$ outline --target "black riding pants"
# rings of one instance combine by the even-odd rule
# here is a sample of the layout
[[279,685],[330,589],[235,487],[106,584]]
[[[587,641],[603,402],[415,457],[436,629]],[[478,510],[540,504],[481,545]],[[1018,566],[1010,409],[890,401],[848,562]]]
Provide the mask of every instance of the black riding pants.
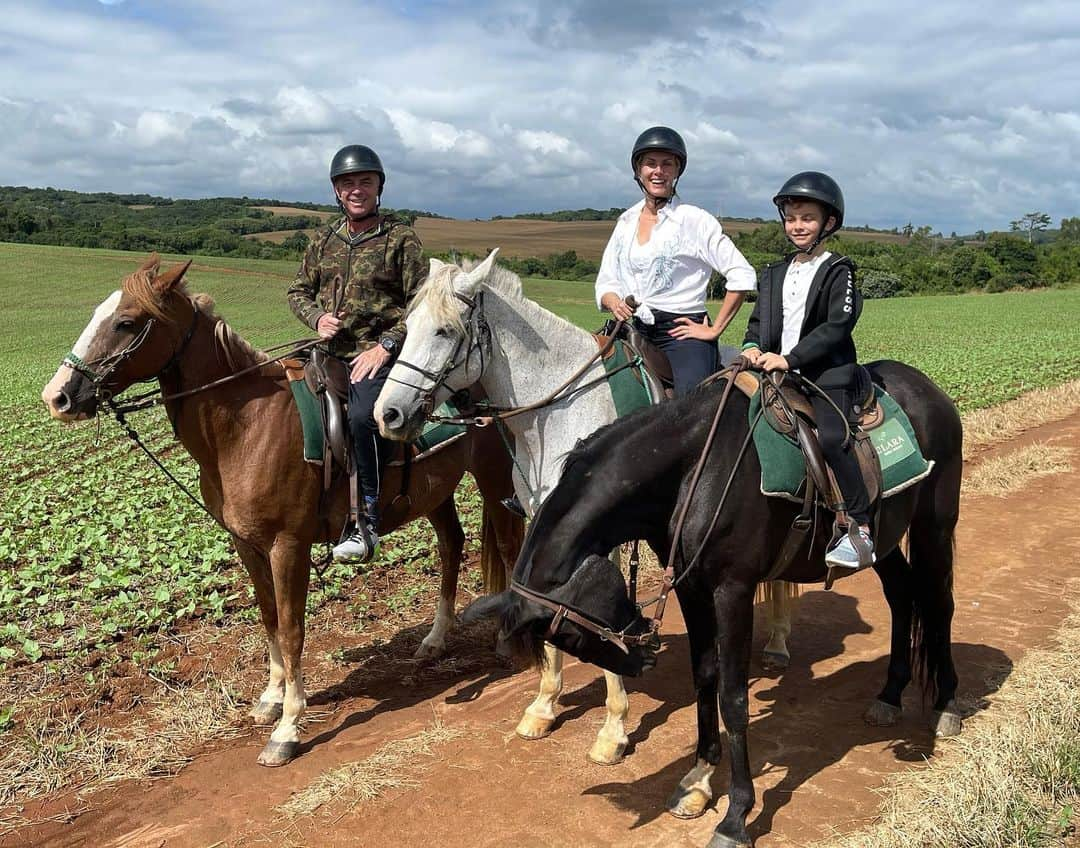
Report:
[[374,507],[378,500],[380,489],[380,472],[386,461],[392,446],[389,442],[381,437],[373,413],[376,401],[393,364],[393,360],[386,363],[373,375],[358,382],[349,382],[348,421],[352,442],[352,450],[365,512],[370,518],[375,518]]
[[717,370],[718,347],[715,342],[696,339],[677,339],[669,335],[669,331],[676,327],[675,318],[686,317],[696,323],[702,323],[706,313],[683,315],[653,310],[656,323],[651,326],[636,320],[636,327],[646,339],[666,354],[672,367],[675,395],[680,396],[687,394],[703,380]]
[[861,525],[870,525],[870,505],[867,491],[854,451],[853,441],[849,441],[846,450],[843,445],[847,430],[847,420],[851,419],[856,401],[865,390],[859,377],[860,371],[856,365],[844,365],[828,369],[814,376],[813,380],[828,396],[844,414],[846,420],[841,420],[836,411],[824,398],[812,393],[811,399],[818,427],[819,438],[826,461],[834,473],[847,511],[852,520]]

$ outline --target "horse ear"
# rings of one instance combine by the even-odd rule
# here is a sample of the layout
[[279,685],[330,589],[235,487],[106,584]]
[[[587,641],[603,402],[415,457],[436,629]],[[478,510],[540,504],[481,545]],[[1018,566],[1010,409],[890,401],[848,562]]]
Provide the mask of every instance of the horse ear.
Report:
[[429,276],[432,276],[448,264],[434,257],[431,257],[429,263]]
[[474,293],[482,282],[489,276],[495,263],[499,248],[494,248],[485,260],[465,275],[465,285],[468,293]]
[[154,289],[159,295],[163,295],[175,287],[181,280],[193,261],[189,259],[187,262],[176,265],[170,268],[154,277],[153,284]]
[[139,272],[147,271],[155,275],[160,265],[160,255],[154,251],[138,269]]

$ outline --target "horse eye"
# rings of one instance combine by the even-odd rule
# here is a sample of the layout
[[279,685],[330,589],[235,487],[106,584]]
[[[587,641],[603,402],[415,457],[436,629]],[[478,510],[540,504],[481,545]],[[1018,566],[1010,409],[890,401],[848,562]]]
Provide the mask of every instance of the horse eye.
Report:
[[130,331],[134,329],[135,325],[134,319],[125,318],[117,321],[115,325],[115,329],[121,331]]
[[443,338],[448,337],[450,334],[449,329],[445,327],[439,327],[435,332],[435,336]]

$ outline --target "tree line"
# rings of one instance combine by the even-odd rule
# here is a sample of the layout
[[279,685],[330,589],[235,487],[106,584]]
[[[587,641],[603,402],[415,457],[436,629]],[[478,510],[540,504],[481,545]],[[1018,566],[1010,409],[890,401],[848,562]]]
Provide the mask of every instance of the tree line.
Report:
[[[86,193],[49,188],[0,187],[0,241],[93,248],[271,259],[296,259],[307,245],[307,238],[300,230],[320,227],[327,216],[314,213],[337,212],[336,206],[248,197],[177,200],[144,194]],[[281,244],[251,239],[244,236],[282,230],[297,230]],[[421,210],[383,210],[411,222],[418,216],[439,217]],[[301,210],[310,210],[312,214],[275,214],[257,207],[285,206]]]
[[[1040,240],[1005,232],[979,233],[973,238],[945,237],[927,227],[913,228],[905,239],[890,241],[846,237],[843,231],[826,242],[829,250],[849,256],[856,262],[860,290],[870,299],[910,295],[978,291],[992,292],[1074,284],[1080,280],[1080,217],[1062,219],[1060,229]],[[500,259],[501,263],[520,275],[575,280],[593,280],[599,268],[599,261],[580,259],[573,250],[541,258]],[[780,223],[772,220],[751,231],[736,233],[732,240],[757,270],[788,255],[790,247]],[[712,297],[723,293],[723,277],[715,273],[709,290]]]
[[[176,200],[145,194],[86,193],[48,188],[0,187],[0,241],[128,250],[273,259],[298,259],[309,242],[302,230],[320,227],[325,217],[314,213],[337,211],[330,205],[243,197]],[[840,234],[829,241],[830,249],[853,257],[859,269],[859,284],[865,296],[876,298],[928,293],[954,293],[977,290],[990,292],[1072,284],[1080,280],[1080,217],[1064,218],[1057,231],[1049,230],[1050,216],[1032,211],[1012,222],[1010,231],[945,237],[927,227],[904,226],[893,240],[856,239]],[[595,279],[600,262],[581,258],[572,250],[543,257],[506,258],[499,261],[521,276],[584,281]],[[778,221],[762,222],[755,230],[735,234],[734,241],[756,269],[782,258],[790,249]],[[623,211],[615,207],[608,210],[583,209],[513,216],[543,220],[613,220]],[[244,237],[283,229],[296,231],[279,244]],[[411,223],[418,217],[440,217],[425,210],[383,210]],[[287,206],[313,214],[278,215],[256,207]],[[714,297],[723,291],[723,278],[715,274],[711,286]],[[844,230],[867,231],[863,226]]]

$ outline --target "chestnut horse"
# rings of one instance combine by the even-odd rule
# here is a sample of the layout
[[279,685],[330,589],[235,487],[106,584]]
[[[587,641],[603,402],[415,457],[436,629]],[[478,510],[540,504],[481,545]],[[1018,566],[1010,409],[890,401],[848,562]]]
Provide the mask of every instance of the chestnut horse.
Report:
[[[200,466],[200,490],[208,510],[229,533],[254,585],[269,650],[269,682],[250,714],[256,725],[276,725],[258,762],[277,767],[295,758],[300,740],[298,723],[306,706],[301,662],[312,545],[326,540],[343,526],[349,502],[343,480],[327,500],[325,521],[319,518],[323,470],[303,460],[301,423],[281,365],[267,361],[214,314],[212,301],[204,295],[189,295],[182,280],[190,262],[159,272],[159,258],[153,255],[95,310],[93,317],[41,396],[53,417],[68,422],[95,417],[101,398],[114,396],[136,382],[158,379],[165,399],[166,412],[180,442]],[[434,625],[417,655],[434,655],[445,648],[445,633],[452,622],[464,536],[454,505],[453,493],[466,470],[473,474],[484,500],[484,538],[489,560],[496,551],[504,569],[513,564],[524,533],[523,522],[498,503],[513,492],[510,459],[497,434],[473,430],[411,466],[406,498],[399,498],[403,469],[391,465],[384,473],[381,534],[426,515],[436,531],[442,567],[441,595]],[[167,397],[205,385],[264,362],[242,377],[170,402]]]

